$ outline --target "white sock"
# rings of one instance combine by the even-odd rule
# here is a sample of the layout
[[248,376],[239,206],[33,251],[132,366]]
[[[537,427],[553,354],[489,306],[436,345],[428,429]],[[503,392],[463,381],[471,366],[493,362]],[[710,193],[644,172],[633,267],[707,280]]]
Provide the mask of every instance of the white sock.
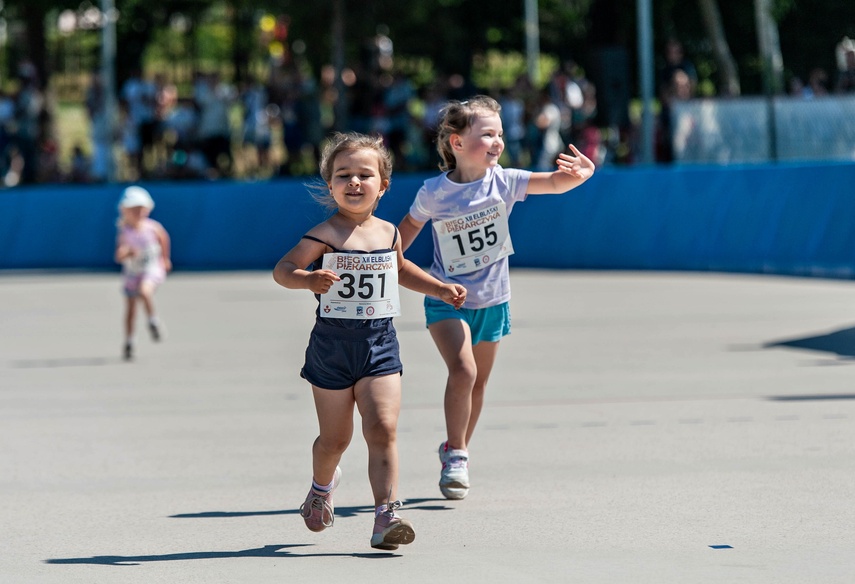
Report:
[[324,486],[320,485],[313,479],[312,484],[313,482],[313,489],[323,492],[329,492],[331,491],[333,486],[334,480],[328,485]]

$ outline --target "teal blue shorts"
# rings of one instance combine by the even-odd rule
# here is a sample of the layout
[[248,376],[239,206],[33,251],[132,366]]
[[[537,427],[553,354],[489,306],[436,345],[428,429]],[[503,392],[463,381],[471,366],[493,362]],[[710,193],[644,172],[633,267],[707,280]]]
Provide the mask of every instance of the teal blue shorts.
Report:
[[446,319],[457,319],[465,321],[470,327],[473,346],[481,342],[497,342],[504,336],[510,334],[511,320],[508,302],[489,307],[477,309],[456,309],[452,306],[439,300],[426,296],[424,303],[427,326]]

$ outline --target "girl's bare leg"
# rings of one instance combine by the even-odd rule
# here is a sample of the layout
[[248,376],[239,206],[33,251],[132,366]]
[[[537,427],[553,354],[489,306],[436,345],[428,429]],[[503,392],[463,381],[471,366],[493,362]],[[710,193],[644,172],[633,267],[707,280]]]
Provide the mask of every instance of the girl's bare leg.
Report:
[[445,392],[444,407],[449,448],[466,450],[468,446],[469,427],[472,416],[473,391],[478,375],[477,363],[471,342],[471,333],[467,323],[459,319],[445,319],[429,325],[430,333],[447,367],[448,375]]
[[343,390],[329,390],[312,386],[319,426],[319,434],[313,444],[312,452],[313,458],[313,479],[320,485],[327,485],[331,483],[337,466],[352,437],[353,429],[354,395],[353,387]]
[[354,391],[357,406],[362,419],[362,430],[368,449],[368,473],[376,507],[390,500],[395,501],[397,497],[398,469],[397,426],[401,401],[401,377],[399,373],[377,377],[364,378],[357,382]]
[[126,340],[130,341],[133,337],[134,331],[136,308],[136,296],[126,296],[125,327]]
[[473,351],[477,369],[477,374],[471,396],[471,406],[469,419],[466,434],[466,441],[467,449],[472,437],[474,430],[483,408],[485,392],[487,383],[498,353],[499,342],[484,342],[482,341],[473,347]]

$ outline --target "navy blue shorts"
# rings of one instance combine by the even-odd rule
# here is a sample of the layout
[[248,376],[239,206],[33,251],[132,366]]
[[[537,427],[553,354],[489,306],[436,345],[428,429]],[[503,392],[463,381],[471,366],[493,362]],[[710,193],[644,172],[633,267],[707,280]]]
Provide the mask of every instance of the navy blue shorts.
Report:
[[305,363],[299,375],[315,386],[324,389],[338,390],[350,388],[359,380],[365,377],[389,375],[402,372],[399,345],[396,333],[390,319],[387,326],[380,328],[345,328],[320,322],[316,323],[312,331],[307,349]]

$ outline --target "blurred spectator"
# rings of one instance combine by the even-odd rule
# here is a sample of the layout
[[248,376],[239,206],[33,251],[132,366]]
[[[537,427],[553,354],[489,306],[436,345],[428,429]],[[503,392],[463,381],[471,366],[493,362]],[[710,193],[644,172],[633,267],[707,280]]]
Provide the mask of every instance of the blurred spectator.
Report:
[[572,140],[574,112],[582,107],[584,99],[582,86],[587,83],[578,67],[574,61],[568,60],[563,63],[561,67],[554,72],[549,83],[550,96],[554,104],[558,107],[561,118],[560,130],[562,141],[569,144]]
[[118,178],[122,180],[131,181],[138,180],[140,175],[139,164],[142,158],[142,150],[141,139],[138,125],[133,119],[129,110],[129,104],[125,101],[119,101],[119,120],[118,125],[121,144],[125,157],[125,167],[127,174]]
[[73,148],[69,178],[70,182],[75,183],[87,183],[92,182],[91,161],[84,151],[82,145],[76,143]]
[[163,120],[163,126],[164,140],[167,146],[168,158],[176,151],[182,151],[186,152],[197,145],[197,129],[199,114],[193,98],[178,98],[176,103]]
[[200,147],[197,132],[199,113],[192,98],[178,98],[176,103],[163,120],[163,127],[167,156],[165,171],[166,177],[173,180],[206,178],[208,174],[208,163]]
[[656,129],[656,161],[661,162],[670,162],[674,161],[673,142],[674,138],[672,112],[674,102],[687,100],[694,97],[694,89],[689,75],[683,69],[674,69],[670,83],[663,90],[661,108]]
[[[519,80],[511,88],[500,90],[498,100],[501,107],[500,115],[503,124],[505,148],[509,161],[509,166],[518,168],[523,166],[523,147],[526,134],[525,104]],[[527,79],[523,74],[520,79]]]
[[318,103],[310,104],[306,101],[315,98],[316,92],[314,81],[303,72],[300,63],[292,60],[278,72],[274,82],[274,100],[279,110],[285,155],[279,170],[281,175],[299,175],[307,171],[302,163],[304,146],[309,141],[307,131],[315,132],[315,128],[320,124],[321,109]]
[[321,89],[314,76],[309,73],[310,69],[307,64],[301,64],[300,69],[301,73],[299,77],[300,84],[299,89],[299,98],[297,106],[298,118],[302,140],[301,153],[304,157],[308,157],[304,164],[303,173],[314,173],[321,156],[320,147],[324,137],[324,130]]
[[199,110],[199,118],[197,130],[200,148],[207,162],[209,177],[214,178],[231,175],[233,164],[231,144],[232,132],[229,111],[236,98],[235,92],[231,86],[221,81],[219,73],[213,72],[199,77],[195,86],[194,100]]
[[15,102],[12,96],[0,87],[0,179],[5,177],[10,165],[11,159],[11,150],[13,145],[12,138],[15,132]]
[[342,128],[361,133],[370,133],[372,129],[372,116],[377,90],[372,76],[362,67],[357,67],[350,71],[350,75],[346,78],[347,88],[344,98],[346,103],[347,120],[336,120],[336,124]]
[[828,75],[825,69],[821,68],[815,68],[810,71],[808,80],[808,84],[805,88],[804,95],[807,99],[826,96],[829,94],[828,81]]
[[155,83],[145,78],[138,68],[130,76],[122,86],[120,97],[125,105],[125,111],[127,116],[124,130],[126,134],[126,144],[132,145],[132,150],[127,151],[128,158],[137,178],[147,176],[149,173],[144,161],[145,151],[151,151],[154,144],[157,130],[156,110],[157,106],[157,88]]
[[[270,150],[272,142],[271,125],[271,109],[267,89],[262,82],[256,80],[245,87],[240,96],[243,108],[243,143],[244,149],[249,148],[254,156],[252,167],[249,171],[253,174],[261,173],[266,175],[270,165]],[[275,113],[278,113],[278,107],[275,107]]]
[[664,58],[659,70],[658,79],[658,91],[660,98],[672,90],[672,84],[674,77],[675,71],[683,71],[688,78],[692,96],[696,92],[698,80],[697,70],[691,60],[686,57],[683,45],[678,39],[671,37],[666,42],[664,50]]
[[90,173],[91,179],[99,182],[106,181],[110,178],[113,162],[112,158],[113,154],[112,150],[114,141],[113,129],[106,112],[106,96],[102,78],[99,73],[93,73],[85,97],[85,104],[90,123],[90,132],[92,151],[92,157]]
[[855,92],[855,41],[845,36],[837,48],[838,74],[835,89],[836,93],[851,93]]
[[561,113],[559,107],[555,104],[549,87],[545,87],[539,94],[538,110],[534,119],[534,124],[539,136],[536,153],[533,153],[534,170],[544,172],[554,170],[558,154],[564,150],[565,145],[560,132],[561,128]]
[[396,72],[392,78],[391,83],[384,91],[382,103],[385,116],[387,122],[385,134],[387,145],[392,154],[396,169],[407,170],[410,165],[405,151],[409,135],[409,128],[411,124],[410,113],[410,102],[415,96],[415,92],[409,79],[403,72]]
[[423,114],[420,123],[423,150],[425,154],[423,167],[427,169],[437,169],[441,160],[436,146],[437,127],[442,109],[448,101],[446,79],[440,75],[424,90],[423,101]]
[[42,115],[46,110],[46,104],[44,95],[41,91],[35,68],[30,61],[24,60],[19,65],[18,77],[20,86],[14,100],[15,114],[14,130],[10,137],[16,148],[21,160],[22,167],[20,175],[20,184],[30,184],[36,182],[38,175],[39,147],[41,141]]
[[804,98],[805,86],[803,81],[799,76],[793,75],[790,79],[788,85],[788,93],[791,97]]
[[52,127],[52,118],[46,114],[46,118],[41,121],[45,128],[40,133],[40,138],[38,143],[35,182],[42,183],[54,183],[63,181],[63,174],[59,162],[59,146],[54,134]]

